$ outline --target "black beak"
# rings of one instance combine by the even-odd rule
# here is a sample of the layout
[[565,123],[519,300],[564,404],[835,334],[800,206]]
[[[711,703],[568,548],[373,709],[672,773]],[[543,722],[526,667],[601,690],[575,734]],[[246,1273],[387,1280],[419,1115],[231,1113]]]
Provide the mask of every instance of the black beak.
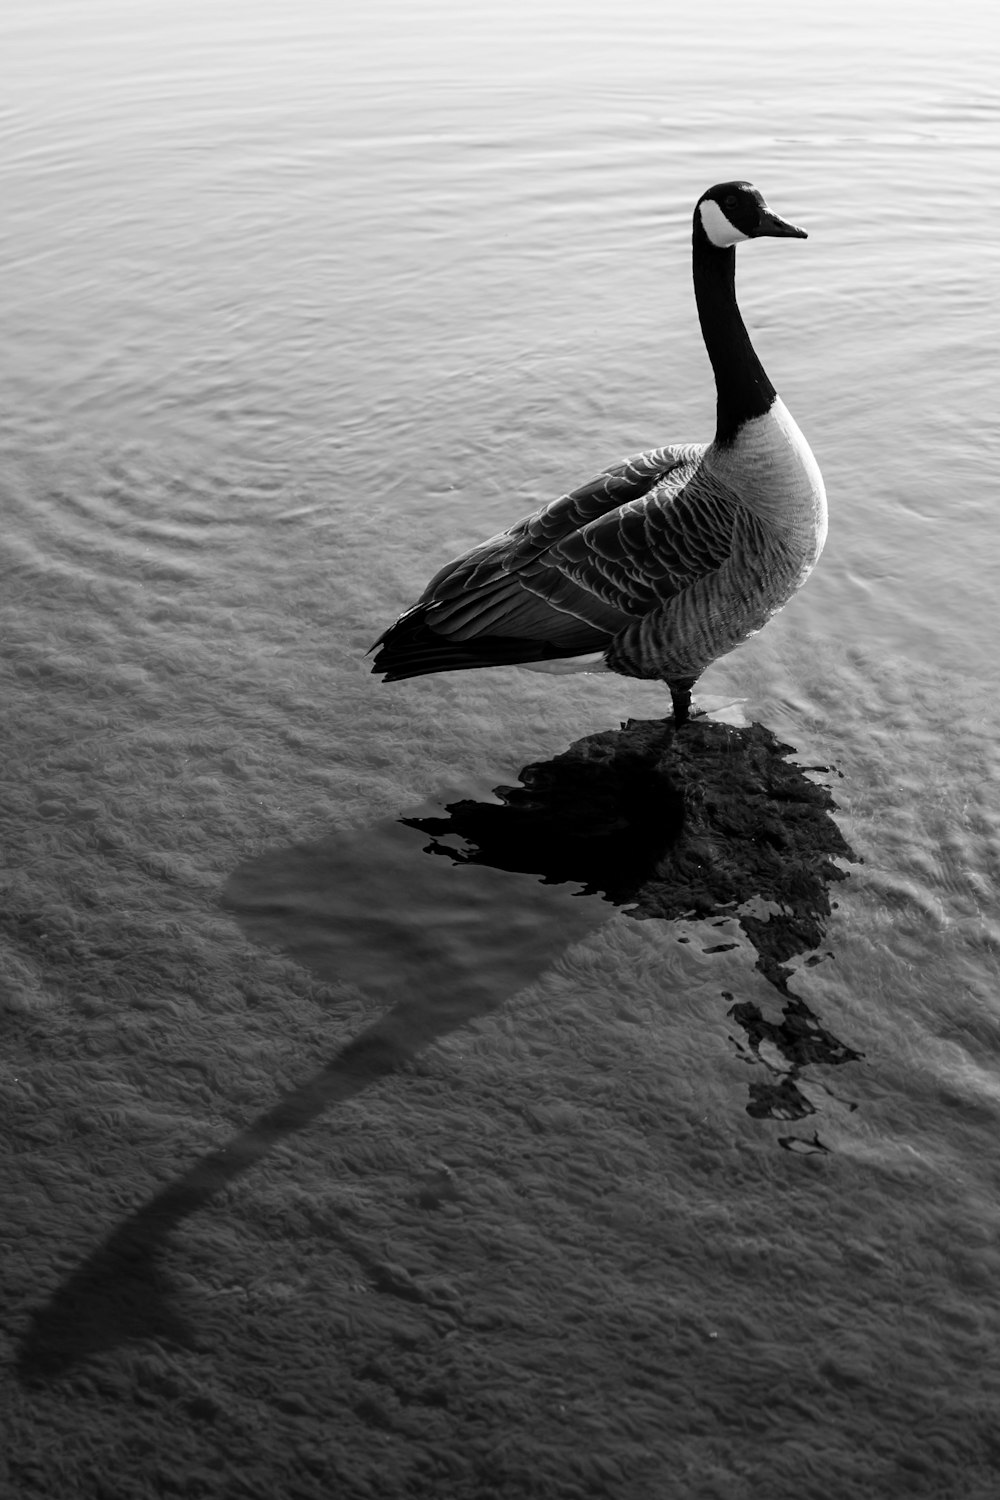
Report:
[[761,210],[760,221],[758,226],[751,237],[790,237],[804,239],[808,237],[805,230],[793,225],[782,219],[766,207]]

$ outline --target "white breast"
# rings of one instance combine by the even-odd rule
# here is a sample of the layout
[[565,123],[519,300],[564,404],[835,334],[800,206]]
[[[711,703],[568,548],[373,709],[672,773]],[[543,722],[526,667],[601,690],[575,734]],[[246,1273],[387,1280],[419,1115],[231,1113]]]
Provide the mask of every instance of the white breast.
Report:
[[768,413],[743,423],[733,444],[722,447],[711,446],[705,457],[705,463],[738,497],[743,505],[784,536],[788,544],[801,554],[806,573],[815,565],[825,543],[828,523],[826,493],[820,470],[805,438],[780,398],[776,398]]

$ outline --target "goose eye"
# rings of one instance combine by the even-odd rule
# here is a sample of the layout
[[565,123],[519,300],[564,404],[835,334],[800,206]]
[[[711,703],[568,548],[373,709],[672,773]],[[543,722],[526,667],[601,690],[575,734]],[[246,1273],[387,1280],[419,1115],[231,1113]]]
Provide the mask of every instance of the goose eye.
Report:
[[725,201],[725,206],[730,207],[735,207],[738,201],[737,196],[732,194],[726,196]]

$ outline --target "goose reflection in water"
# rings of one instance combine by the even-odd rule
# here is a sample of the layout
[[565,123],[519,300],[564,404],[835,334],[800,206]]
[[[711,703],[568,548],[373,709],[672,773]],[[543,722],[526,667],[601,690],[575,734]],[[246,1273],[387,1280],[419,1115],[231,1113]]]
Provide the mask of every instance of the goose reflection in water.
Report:
[[[462,800],[446,807],[447,816],[403,819],[433,837],[426,852],[450,857],[455,863],[534,873],[547,883],[576,882],[641,919],[736,918],[758,953],[756,966],[782,995],[781,1020],[768,1020],[758,1005],[723,991],[746,1042],[736,1044],[748,1062],[762,1064],[769,1076],[750,1083],[749,1115],[798,1120],[816,1111],[796,1082],[806,1067],[837,1066],[861,1056],[825,1029],[804,1001],[789,990],[789,958],[818,947],[832,908],[827,887],[846,874],[834,861],[855,857],[830,813],[835,804],[827,786],[810,779],[809,770],[786,759],[793,752],[759,724],[738,728],[699,717],[679,736],[669,723],[632,721],[620,731],[586,737],[553,761],[525,767],[518,787],[496,787],[501,805]],[[804,1142],[788,1136],[780,1144],[801,1151]],[[721,942],[705,948],[708,953],[735,945]],[[815,952],[805,962],[810,966],[822,960]]]

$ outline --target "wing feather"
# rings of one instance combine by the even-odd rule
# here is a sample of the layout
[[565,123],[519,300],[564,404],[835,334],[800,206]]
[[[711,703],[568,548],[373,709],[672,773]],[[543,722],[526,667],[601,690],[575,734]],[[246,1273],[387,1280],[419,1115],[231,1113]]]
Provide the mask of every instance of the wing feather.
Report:
[[546,565],[634,618],[663,603],[720,566],[730,556],[735,520],[740,506],[735,496],[699,468],[680,489],[658,487],[645,499],[629,503],[619,511],[596,520],[551,548],[545,558]]

